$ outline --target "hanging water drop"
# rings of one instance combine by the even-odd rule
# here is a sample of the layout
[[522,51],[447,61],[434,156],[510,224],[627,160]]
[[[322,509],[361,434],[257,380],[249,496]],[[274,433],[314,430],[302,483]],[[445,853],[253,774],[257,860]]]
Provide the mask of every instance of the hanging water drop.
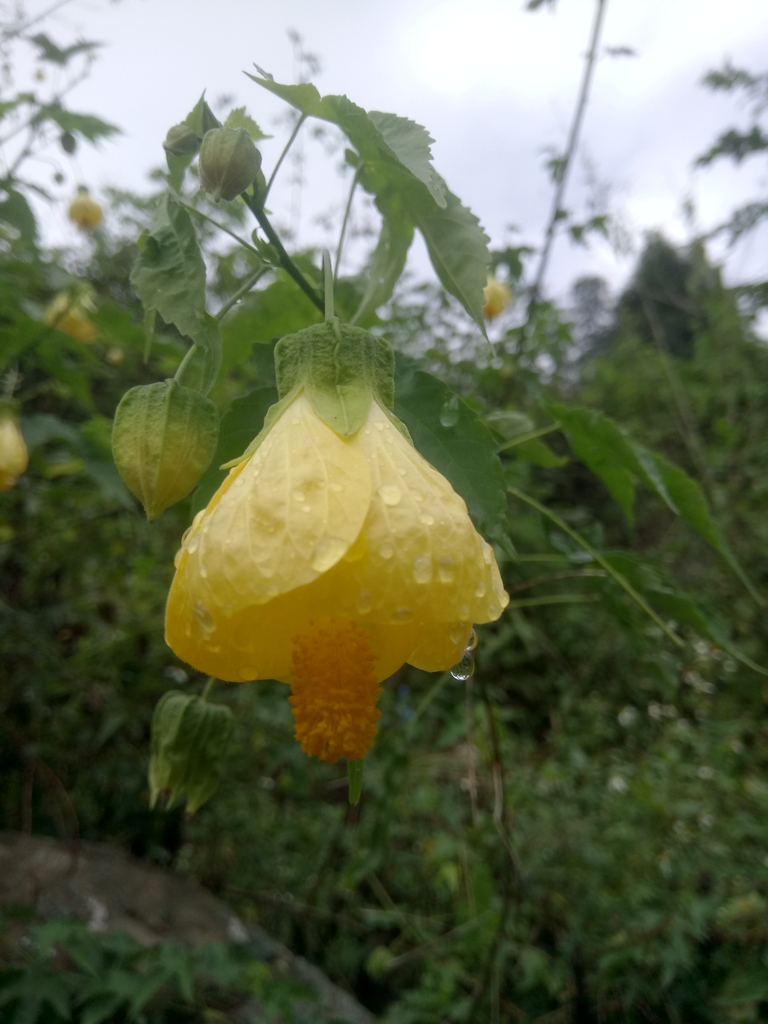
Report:
[[475,650],[478,644],[478,638],[476,633],[474,629],[472,629],[469,637],[467,642],[466,651],[471,652]]
[[190,554],[194,554],[197,550],[199,546],[199,538],[195,535],[190,538],[188,542],[187,549]]
[[469,651],[465,651],[461,661],[450,669],[450,673],[453,678],[459,680],[467,680],[474,674],[474,661],[472,655]]

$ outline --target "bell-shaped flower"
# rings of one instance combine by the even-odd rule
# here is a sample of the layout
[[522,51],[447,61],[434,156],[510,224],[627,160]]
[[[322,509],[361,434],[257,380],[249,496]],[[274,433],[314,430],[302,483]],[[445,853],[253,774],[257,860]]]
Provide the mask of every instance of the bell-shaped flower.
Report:
[[483,308],[483,314],[486,319],[490,320],[494,319],[500,315],[510,302],[512,298],[512,294],[509,288],[494,277],[489,276],[487,284],[483,290],[483,294],[485,301]]
[[71,289],[58,293],[46,309],[44,319],[46,324],[74,338],[82,344],[90,344],[98,338],[98,328],[89,318],[88,314],[96,311],[96,307],[90,286],[80,284]]
[[89,195],[87,188],[81,186],[68,209],[69,219],[82,229],[90,230],[98,226],[103,218],[102,206]]
[[0,492],[8,490],[15,486],[19,478],[26,470],[28,463],[28,455],[26,446],[11,407],[3,403],[0,407]]
[[[273,678],[291,684],[296,734],[306,752],[327,760],[363,758],[376,732],[378,684],[406,663],[428,671],[447,670],[461,659],[474,624],[497,620],[508,601],[492,549],[474,528],[462,497],[415,449],[389,408],[392,398],[391,349],[361,330],[331,323],[282,339],[275,354],[282,400],[272,411],[261,435],[195,519],[183,540],[167,605],[166,638],[173,651],[198,670],[231,682]],[[329,367],[334,329],[343,338]],[[335,390],[326,386],[335,374]]]

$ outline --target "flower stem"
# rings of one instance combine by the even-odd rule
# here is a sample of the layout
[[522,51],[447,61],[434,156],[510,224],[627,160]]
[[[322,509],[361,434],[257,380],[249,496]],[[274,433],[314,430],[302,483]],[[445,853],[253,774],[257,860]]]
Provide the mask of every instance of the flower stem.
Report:
[[349,781],[349,801],[350,805],[354,806],[358,804],[361,796],[363,779],[364,763],[363,759],[351,760],[347,762],[348,773]]
[[267,183],[262,202],[266,201],[267,197],[278,172],[286,156],[297,136],[300,129],[307,117],[307,114],[302,114],[298,120],[291,135],[288,140],[277,162]]
[[184,356],[174,376],[174,380],[178,383],[181,384],[183,376],[198,347],[195,343],[188,350]]
[[177,198],[178,203],[189,212],[193,213],[202,219],[208,222],[219,230],[227,234],[235,240],[241,245],[258,256],[261,256],[255,247],[225,226],[221,224],[202,211],[191,205]]
[[334,293],[333,289],[335,277],[331,271],[331,265],[330,254],[328,250],[324,249],[322,255],[322,259],[324,282],[324,295],[325,305],[324,318],[327,323],[334,318]]
[[201,695],[201,701],[207,701],[217,681],[216,678],[211,676],[208,680]]
[[233,306],[246,294],[250,291],[253,287],[267,271],[268,267],[262,267],[253,273],[228,301],[224,303],[213,319],[220,322]]
[[353,199],[359,178],[358,171],[355,171],[347,202],[343,219],[335,258],[334,271],[334,281],[338,278],[341,256],[348,222],[351,210]]

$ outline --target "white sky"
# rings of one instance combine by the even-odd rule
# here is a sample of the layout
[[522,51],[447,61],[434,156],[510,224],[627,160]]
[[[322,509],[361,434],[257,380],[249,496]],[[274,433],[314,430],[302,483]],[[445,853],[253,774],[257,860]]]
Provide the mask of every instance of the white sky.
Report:
[[[91,76],[69,99],[72,109],[98,114],[122,127],[125,135],[93,152],[78,150],[78,171],[96,191],[107,183],[142,189],[147,168],[164,160],[161,144],[168,127],[182,119],[206,87],[210,101],[226,92],[244,104],[263,129],[281,136],[262,145],[267,174],[281,148],[285,130],[274,124],[282,105],[241,74],[256,62],[282,82],[295,79],[288,29],[295,28],[323,64],[316,83],[322,93],[345,93],[364,108],[397,112],[424,124],[435,139],[435,165],[453,190],[479,217],[495,245],[504,242],[506,225],[517,224],[521,241],[539,243],[552,191],[542,167],[546,148],[561,150],[571,116],[594,8],[593,0],[559,0],[555,8],[526,13],[520,0],[183,0],[76,0],[53,17],[46,30],[61,44],[81,35],[107,43]],[[637,57],[600,59],[566,206],[583,210],[587,159],[597,179],[610,187],[611,207],[639,247],[644,229],[660,228],[680,242],[690,235],[681,212],[684,200],[694,199],[698,227],[712,226],[737,204],[766,191],[765,168],[692,170],[692,161],[726,126],[746,122],[746,110],[732,98],[700,87],[702,75],[728,58],[756,72],[768,70],[768,1],[748,0],[609,0],[603,44],[636,49]],[[551,290],[562,295],[577,275],[598,272],[618,286],[631,266],[631,257],[616,255],[606,243],[595,242],[588,251],[559,240],[547,280]],[[338,224],[345,190],[339,179],[319,166],[320,146],[306,141],[311,181],[302,194],[300,241],[317,241],[321,234],[312,213],[335,206]],[[729,279],[768,277],[767,232],[727,256]],[[270,198],[275,211],[291,201],[286,185]],[[50,228],[66,231],[63,209]],[[423,253],[415,252],[414,267],[425,270]],[[30,0],[28,10],[42,10],[48,3]]]

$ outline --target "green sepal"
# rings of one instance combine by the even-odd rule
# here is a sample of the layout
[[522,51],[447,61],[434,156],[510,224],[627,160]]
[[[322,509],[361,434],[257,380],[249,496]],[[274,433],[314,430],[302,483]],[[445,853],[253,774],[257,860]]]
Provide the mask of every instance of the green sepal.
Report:
[[388,343],[362,329],[341,323],[336,317],[324,323],[315,325],[282,338],[275,347],[275,365],[277,385],[281,400],[303,387],[317,415],[330,427],[342,436],[350,436],[357,432],[365,422],[374,399],[386,410],[392,410],[394,403],[394,354]]
[[192,814],[213,795],[220,782],[220,764],[229,744],[234,724],[234,718],[229,708],[173,690],[165,693],[160,699],[153,714],[149,773],[150,807],[155,806],[161,793],[167,794],[167,806],[171,806],[177,799],[186,799],[188,813]]
[[112,432],[112,453],[119,473],[128,488],[142,503],[150,520],[154,519],[167,508],[184,498],[195,487],[210,463],[216,449],[218,434],[218,411],[214,403],[197,392],[170,379],[162,382],[134,387],[124,395],[116,411]]
[[348,760],[347,762],[349,785],[349,801],[350,805],[354,806],[358,804],[361,796],[363,780],[364,764],[364,759]]

